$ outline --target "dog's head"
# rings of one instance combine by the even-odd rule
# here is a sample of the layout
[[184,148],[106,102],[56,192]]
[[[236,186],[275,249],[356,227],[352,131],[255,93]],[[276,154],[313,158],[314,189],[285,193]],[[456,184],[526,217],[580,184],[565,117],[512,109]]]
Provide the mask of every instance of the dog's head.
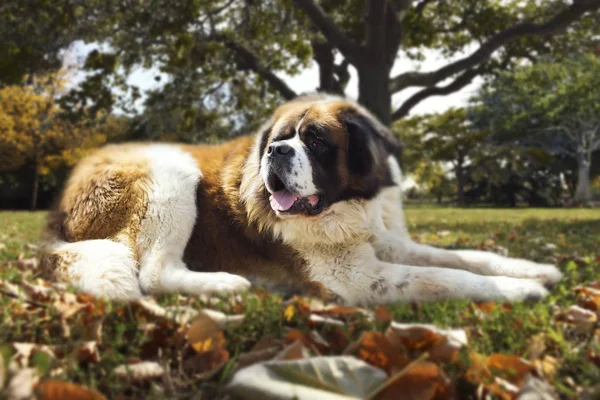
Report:
[[268,192],[271,207],[281,219],[291,216],[317,216],[333,204],[346,200],[360,198],[368,199],[374,197],[382,187],[393,185],[387,160],[390,155],[398,150],[399,146],[396,139],[383,124],[367,111],[352,101],[330,96],[313,95],[301,97],[285,104],[277,109],[270,124],[259,139],[260,174]]

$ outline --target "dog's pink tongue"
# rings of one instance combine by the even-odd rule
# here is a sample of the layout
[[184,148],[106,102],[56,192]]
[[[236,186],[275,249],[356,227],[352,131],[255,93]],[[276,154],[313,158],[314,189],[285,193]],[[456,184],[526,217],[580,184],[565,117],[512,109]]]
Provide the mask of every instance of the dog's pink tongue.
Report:
[[292,207],[298,196],[293,194],[287,190],[283,189],[272,194],[270,198],[270,203],[273,210],[278,211],[287,211]]

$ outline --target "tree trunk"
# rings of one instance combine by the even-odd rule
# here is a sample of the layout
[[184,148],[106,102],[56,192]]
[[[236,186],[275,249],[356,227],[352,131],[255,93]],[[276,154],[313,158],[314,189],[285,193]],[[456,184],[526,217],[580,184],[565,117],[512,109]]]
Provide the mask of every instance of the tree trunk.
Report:
[[313,57],[319,67],[319,78],[320,82],[319,87],[317,90],[321,92],[333,93],[337,92],[335,85],[334,70],[334,56],[332,48],[327,42],[323,42],[317,39],[312,40]]
[[33,166],[34,170],[34,172],[33,181],[31,195],[30,211],[36,211],[37,207],[38,196],[39,188],[39,172],[38,163],[36,159]]
[[465,203],[464,188],[465,184],[464,180],[465,180],[463,168],[461,163],[458,163],[455,170],[456,171],[457,187],[457,202],[459,206],[463,206]]
[[30,211],[35,211],[37,208],[37,204],[39,188],[39,150],[38,135],[34,131],[32,136],[33,142],[33,180],[31,196]]
[[591,161],[591,157],[586,154],[578,154],[577,159],[578,173],[577,180],[577,184],[575,192],[574,199],[577,202],[582,203],[590,201],[592,197],[590,179]]
[[375,65],[366,61],[365,65],[361,65],[357,68],[359,84],[359,102],[373,113],[384,125],[389,126],[391,122],[391,94],[389,88],[389,70],[385,64]]

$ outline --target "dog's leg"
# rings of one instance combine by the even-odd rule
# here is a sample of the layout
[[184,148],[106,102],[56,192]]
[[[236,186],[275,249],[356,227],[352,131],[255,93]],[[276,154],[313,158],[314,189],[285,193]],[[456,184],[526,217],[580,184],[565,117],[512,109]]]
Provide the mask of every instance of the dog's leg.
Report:
[[548,292],[540,282],[530,279],[524,279],[501,276],[486,276],[474,274],[463,270],[434,267],[425,267],[388,263],[378,259],[373,248],[367,244],[348,252],[346,257],[333,257],[312,263],[310,268],[311,278],[323,284],[348,304],[371,304],[397,302],[419,302],[452,299],[470,299],[478,301],[516,301],[528,299],[538,299],[546,296]]
[[401,207],[401,190],[399,186],[394,186],[386,189],[380,194],[379,199],[381,203],[381,215],[372,212],[372,225],[374,233],[371,241],[376,250],[377,256],[383,261],[399,264],[421,266],[436,266],[444,268],[461,269],[477,274],[489,276],[505,276],[509,277],[535,279],[547,284],[555,284],[562,278],[562,274],[555,266],[547,264],[541,264],[526,260],[505,257],[489,252],[469,250],[446,250],[416,243],[411,240],[405,225],[403,211]]
[[411,240],[408,236],[388,230],[384,231],[380,230],[373,236],[372,243],[376,249],[377,256],[384,261],[401,264],[421,266],[429,266],[433,265],[445,268],[460,269],[477,274],[491,276],[505,276],[519,278],[537,279],[546,284],[555,284],[562,278],[562,273],[553,265],[536,263],[528,260],[504,257],[490,252],[470,250],[447,250],[417,243]]
[[155,145],[148,150],[147,155],[151,162],[152,186],[149,191],[147,212],[141,224],[137,239],[137,248],[139,256],[140,271],[139,275],[140,287],[147,293],[174,292],[183,292],[191,294],[203,294],[232,291],[243,291],[250,286],[249,281],[240,276],[224,273],[204,273],[190,271],[182,260],[185,248],[190,237],[197,217],[196,200],[196,187],[201,178],[201,174],[194,160],[187,154],[175,147],[163,145]]

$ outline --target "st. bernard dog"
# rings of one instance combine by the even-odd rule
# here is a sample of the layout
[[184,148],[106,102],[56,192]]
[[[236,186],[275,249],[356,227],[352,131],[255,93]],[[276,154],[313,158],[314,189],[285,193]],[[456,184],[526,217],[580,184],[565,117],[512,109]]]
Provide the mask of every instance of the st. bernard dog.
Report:
[[543,297],[548,293],[545,286],[559,281],[562,275],[556,267],[479,251],[439,249],[413,242],[406,230],[401,207],[401,171],[393,154],[399,146],[390,131],[362,107],[349,100],[323,95],[309,95],[281,105],[256,135],[242,137],[220,145],[124,144],[106,146],[80,162],[73,172],[56,207],[49,217],[44,261],[56,274],[89,294],[115,299],[135,299],[143,295],[167,292],[195,294],[238,292],[248,289],[252,279],[279,283],[350,304],[371,304],[404,301],[418,302],[460,298],[509,301]]

